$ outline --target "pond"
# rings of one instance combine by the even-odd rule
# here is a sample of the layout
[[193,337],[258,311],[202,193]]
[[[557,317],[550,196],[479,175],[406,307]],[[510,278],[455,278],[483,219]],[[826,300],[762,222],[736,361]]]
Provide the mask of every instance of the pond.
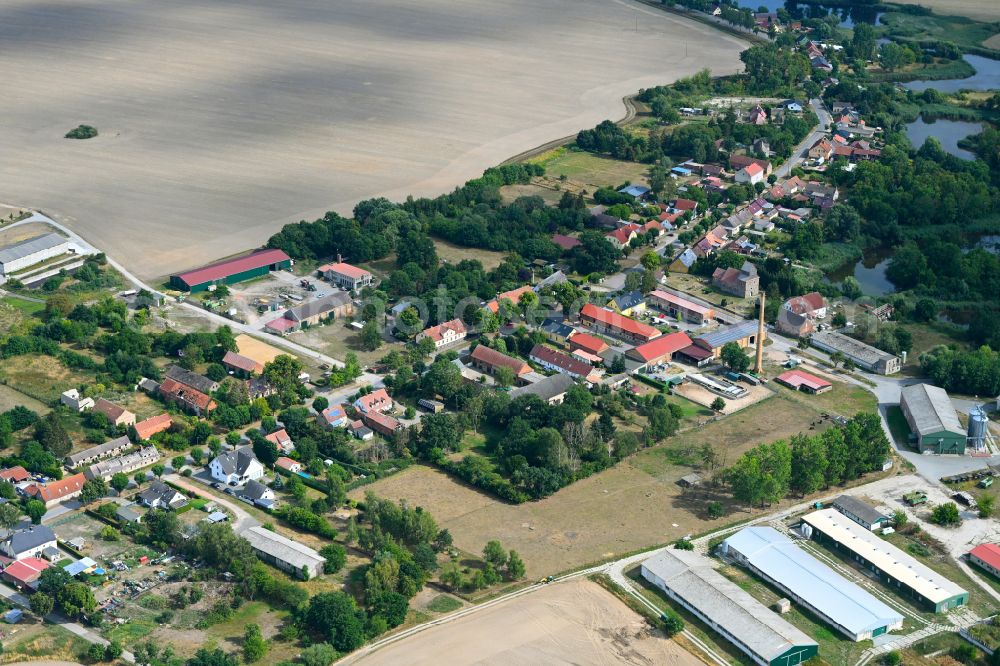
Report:
[[865,6],[837,7],[797,3],[793,0],[741,0],[741,6],[749,8],[756,12],[760,6],[766,7],[769,12],[774,12],[780,9],[785,9],[793,16],[797,18],[810,17],[819,17],[834,13],[840,18],[840,27],[851,28],[857,23],[877,24],[879,19],[883,12],[877,12],[873,8]]
[[963,58],[977,71],[974,75],[961,79],[925,80],[918,80],[903,84],[905,88],[918,92],[931,88],[935,89],[943,93],[952,93],[961,90],[981,90],[1000,89],[1000,61],[974,55],[964,55]]
[[852,276],[857,280],[864,295],[872,297],[882,296],[894,292],[894,286],[887,278],[885,273],[891,259],[891,248],[874,248],[865,251],[861,259],[853,262],[849,262],[827,274],[826,281],[833,284],[841,284],[848,276]]
[[938,139],[946,152],[966,160],[972,160],[976,158],[973,152],[958,147],[958,142],[968,136],[980,133],[983,128],[981,123],[941,119],[926,121],[921,117],[906,126],[906,134],[914,148],[919,148],[927,138],[932,136]]

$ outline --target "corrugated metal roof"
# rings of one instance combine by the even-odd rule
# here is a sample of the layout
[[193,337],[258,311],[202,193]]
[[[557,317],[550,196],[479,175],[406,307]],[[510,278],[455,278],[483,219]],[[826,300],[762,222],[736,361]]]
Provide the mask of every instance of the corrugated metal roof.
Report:
[[856,584],[844,578],[794,544],[788,537],[771,527],[763,526],[743,529],[723,542],[724,546],[743,555],[751,565],[776,582],[791,591],[835,624],[843,627],[853,634],[863,634],[879,628],[896,625],[904,618]]
[[3,247],[0,251],[0,264],[12,262],[23,258],[35,253],[51,249],[57,247],[62,244],[69,244],[67,239],[55,233],[51,233],[24,240],[14,244]]
[[324,564],[325,560],[318,552],[313,549],[286,538],[262,527],[251,527],[241,534],[251,545],[255,549],[297,568],[304,566],[311,568]]
[[250,270],[291,260],[285,252],[275,249],[268,249],[255,252],[247,256],[221,262],[172,276],[181,280],[190,287],[207,282],[211,282]]
[[703,556],[677,551],[663,551],[644,562],[642,567],[664,581],[669,588],[765,660],[770,661],[796,646],[816,646],[815,641],[762,604],[737,585],[714,570]]
[[803,518],[805,522],[866,560],[935,604],[968,592],[902,551],[833,509],[823,509],[807,515]]
[[964,435],[965,431],[958,419],[955,409],[944,389],[928,384],[914,384],[901,389],[901,402],[905,402],[913,419],[915,428],[921,436],[938,432],[946,431]]
[[833,507],[837,509],[842,513],[851,514],[872,525],[888,520],[889,517],[868,504],[850,495],[841,495],[834,500]]

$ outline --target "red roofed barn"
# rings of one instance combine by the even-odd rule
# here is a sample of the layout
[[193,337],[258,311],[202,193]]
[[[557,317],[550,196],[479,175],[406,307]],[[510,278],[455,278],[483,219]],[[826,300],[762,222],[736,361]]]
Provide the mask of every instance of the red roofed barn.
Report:
[[273,249],[255,252],[247,256],[221,262],[187,272],[170,276],[170,284],[173,288],[194,293],[207,290],[213,284],[232,284],[266,275],[271,271],[282,270],[291,267],[292,261],[284,251]]

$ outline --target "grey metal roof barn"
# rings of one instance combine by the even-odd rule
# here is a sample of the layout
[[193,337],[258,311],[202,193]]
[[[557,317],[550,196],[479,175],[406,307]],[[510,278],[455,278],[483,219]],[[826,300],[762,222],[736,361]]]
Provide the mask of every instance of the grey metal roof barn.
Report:
[[168,370],[165,376],[189,387],[206,394],[210,394],[220,388],[218,383],[204,376],[186,369],[177,365],[173,365]]
[[642,575],[651,582],[712,626],[760,663],[771,663],[785,655],[792,654],[802,657],[788,663],[801,663],[817,653],[818,645],[809,636],[769,609],[737,585],[717,572],[704,556],[681,551],[664,550],[642,563]]
[[36,253],[41,252],[67,244],[69,240],[55,233],[49,233],[43,235],[31,238],[0,248],[0,265],[10,263],[29,256]]
[[832,506],[843,514],[848,517],[869,529],[873,529],[877,526],[889,520],[889,516],[879,511],[870,505],[850,495],[841,495],[833,501]]
[[901,626],[904,618],[864,589],[843,577],[798,546],[787,536],[768,526],[746,528],[727,538],[721,546],[722,552],[764,577],[853,640],[863,640]]
[[965,435],[965,430],[958,419],[956,412],[945,390],[936,386],[920,383],[904,387],[901,392],[901,402],[905,401],[914,420],[912,425],[920,436],[946,431]]
[[325,560],[318,552],[306,546],[286,538],[262,527],[252,527],[241,534],[247,540],[260,558],[290,573],[301,575],[303,568],[309,571],[310,576],[318,575],[321,571]]
[[510,395],[512,400],[525,395],[535,395],[546,402],[558,396],[567,392],[575,383],[573,379],[568,375],[558,373],[554,375],[546,377],[538,382],[513,390]]
[[892,374],[899,371],[901,366],[900,358],[836,331],[827,331],[814,332],[810,338],[811,344],[824,351],[831,352],[839,352],[864,369],[883,374]]
[[77,467],[81,462],[106,456],[125,449],[132,445],[127,436],[123,436],[84,450],[66,457],[66,462],[69,467]]
[[345,292],[337,291],[323,298],[297,306],[286,311],[285,318],[295,321],[303,321],[317,316],[324,315],[338,308],[342,307],[351,303],[350,295]]

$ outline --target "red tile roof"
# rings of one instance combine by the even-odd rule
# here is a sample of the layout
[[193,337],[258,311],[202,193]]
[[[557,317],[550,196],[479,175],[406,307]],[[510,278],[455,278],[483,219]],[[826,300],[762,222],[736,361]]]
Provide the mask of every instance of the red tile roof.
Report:
[[598,307],[592,304],[585,304],[580,313],[582,317],[601,323],[608,327],[620,330],[634,336],[645,338],[650,340],[660,336],[661,332],[653,327],[639,322],[632,319]]
[[389,434],[401,428],[401,425],[397,419],[382,413],[373,411],[363,415],[364,422],[371,428],[383,434]]
[[184,385],[170,378],[166,378],[160,385],[160,393],[168,397],[175,399],[181,399],[197,407],[202,411],[206,411],[214,408],[215,402],[211,397],[201,392]]
[[809,373],[797,369],[788,371],[778,376],[776,380],[781,383],[797,389],[803,385],[813,390],[817,390],[832,386],[831,383]]
[[970,555],[975,557],[984,562],[995,569],[1000,570],[1000,545],[987,543],[979,545],[970,551]]
[[565,371],[569,374],[573,374],[581,377],[586,377],[594,372],[594,368],[590,364],[573,357],[564,354],[542,345],[536,345],[531,351],[530,356],[533,360],[555,366]]
[[17,483],[29,479],[31,474],[22,466],[16,466],[4,470],[0,470],[0,479],[2,479],[13,483]]
[[271,321],[265,324],[265,328],[280,332],[284,332],[294,327],[296,323],[291,320],[282,317]]
[[694,344],[677,351],[681,354],[697,361],[705,360],[713,356],[712,352]]
[[812,292],[807,294],[789,299],[786,303],[786,307],[792,312],[799,315],[808,314],[812,312],[826,307],[826,303],[822,295],[817,292]]
[[747,174],[752,175],[763,173],[763,169],[760,165],[755,163],[751,163],[744,168]]
[[659,290],[655,290],[649,293],[649,298],[653,300],[655,305],[655,301],[659,300],[685,310],[696,313],[706,318],[711,318],[715,316],[715,312],[712,308],[703,306],[694,302],[664,291]]
[[465,324],[462,320],[458,318],[424,329],[423,334],[436,342],[440,340],[444,337],[444,333],[449,330],[455,331],[459,336],[464,335],[467,331]]
[[688,199],[682,198],[677,198],[674,202],[672,207],[677,210],[687,211],[688,210],[695,210],[699,204],[696,201]]
[[570,347],[575,350],[579,349],[594,354],[598,354],[610,347],[605,341],[601,339],[586,333],[578,333],[569,338]]
[[174,276],[191,286],[222,279],[226,277],[250,270],[283,262],[290,261],[290,257],[282,250],[270,249],[255,252],[247,256],[217,263]]
[[140,440],[145,440],[160,432],[164,431],[170,428],[172,424],[172,420],[169,414],[161,414],[144,420],[137,423],[134,426],[137,435]]
[[275,462],[275,466],[291,471],[293,467],[297,465],[301,467],[301,463],[290,458],[282,456],[278,458]]
[[661,337],[652,341],[636,347],[628,352],[629,355],[637,356],[646,362],[663,358],[665,356],[670,355],[692,344],[692,340],[683,332],[676,332]]
[[366,395],[362,396],[357,399],[357,403],[360,403],[360,408],[364,411],[379,411],[384,412],[393,408],[393,402],[385,388],[380,388]]
[[250,373],[261,373],[263,370],[263,365],[252,359],[231,351],[227,351],[222,360],[223,365],[238,369]]
[[486,304],[486,308],[495,314],[499,312],[499,303],[505,299],[510,300],[516,307],[519,303],[519,300],[522,295],[533,290],[529,284],[516,289],[498,294],[496,298]]
[[551,241],[565,250],[570,250],[577,246],[581,245],[581,241],[573,237],[561,234],[555,234],[551,237]]
[[606,234],[607,237],[616,239],[621,245],[626,245],[630,242],[633,232],[624,228],[620,228]]
[[284,448],[288,445],[292,444],[292,440],[285,429],[283,428],[265,436],[266,440],[273,443],[280,448]]
[[83,473],[78,473],[58,481],[54,481],[47,484],[35,484],[26,488],[25,493],[32,496],[36,496],[44,502],[55,501],[73,493],[81,491],[86,480]]
[[525,362],[507,355],[481,344],[479,344],[473,351],[470,356],[472,360],[493,368],[503,367],[507,367],[514,371],[515,374],[519,376],[531,371],[530,366]]
[[343,262],[337,263],[336,262],[321,266],[317,269],[319,273],[334,272],[343,275],[353,279],[361,279],[370,275],[369,271]]
[[126,409],[103,398],[99,398],[96,402],[92,411],[104,414],[107,418],[113,422],[117,420],[129,411]]

